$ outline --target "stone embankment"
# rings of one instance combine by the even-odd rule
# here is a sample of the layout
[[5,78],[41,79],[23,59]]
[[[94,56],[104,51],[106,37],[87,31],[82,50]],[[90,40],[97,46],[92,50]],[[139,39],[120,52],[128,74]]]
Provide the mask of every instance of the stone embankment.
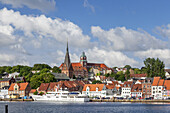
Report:
[[0,101],[35,101],[32,99],[0,99]]
[[159,102],[170,103],[170,100],[124,100],[126,99],[121,100],[107,99],[90,99],[90,102]]

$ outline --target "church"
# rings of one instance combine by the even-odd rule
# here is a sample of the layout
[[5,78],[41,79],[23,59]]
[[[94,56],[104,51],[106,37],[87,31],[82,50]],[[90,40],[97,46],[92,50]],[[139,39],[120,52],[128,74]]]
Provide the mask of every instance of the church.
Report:
[[109,68],[104,64],[96,63],[89,63],[87,62],[87,58],[85,54],[85,53],[84,51],[80,57],[80,61],[76,63],[71,63],[70,57],[69,54],[68,41],[67,43],[66,53],[65,56],[64,63],[61,64],[59,68],[61,69],[61,73],[63,73],[70,77],[71,78],[73,78],[74,75],[76,78],[79,77],[84,78],[88,78],[88,74],[90,69],[93,68],[99,68],[101,70],[107,70],[111,69]]

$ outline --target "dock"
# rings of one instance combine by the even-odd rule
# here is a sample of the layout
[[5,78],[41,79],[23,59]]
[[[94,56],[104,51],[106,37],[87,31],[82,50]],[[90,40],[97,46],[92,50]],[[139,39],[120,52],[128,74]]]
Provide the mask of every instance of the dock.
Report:
[[118,100],[114,99],[116,100],[112,99],[90,99],[90,102],[157,102],[170,103],[170,100],[125,100],[127,99],[120,100],[116,99]]
[[35,101],[32,99],[15,99],[10,98],[6,99],[0,99],[0,101]]

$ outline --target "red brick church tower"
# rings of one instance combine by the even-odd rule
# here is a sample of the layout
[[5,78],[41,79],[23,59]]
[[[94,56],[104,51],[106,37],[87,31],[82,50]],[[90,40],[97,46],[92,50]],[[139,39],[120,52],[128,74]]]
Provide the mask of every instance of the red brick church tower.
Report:
[[62,72],[63,73],[64,73],[71,78],[73,77],[73,69],[70,59],[68,45],[68,40],[67,42],[67,46],[65,58],[64,63],[61,70]]

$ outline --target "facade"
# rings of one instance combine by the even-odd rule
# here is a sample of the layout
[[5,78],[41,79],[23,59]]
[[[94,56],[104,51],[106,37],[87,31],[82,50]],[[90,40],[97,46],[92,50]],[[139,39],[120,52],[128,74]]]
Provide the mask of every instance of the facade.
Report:
[[83,90],[82,89],[82,94],[87,95],[90,97],[105,97],[106,95],[106,88],[105,84],[85,84]]
[[152,89],[152,81],[150,79],[146,79],[145,82],[142,83],[142,96],[143,98],[147,98],[152,97],[151,93]]
[[142,98],[142,84],[135,84],[132,86],[131,93],[131,97],[140,98]]
[[20,97],[29,96],[29,91],[30,93],[31,88],[28,82],[24,83],[12,83],[9,89],[8,88],[8,93],[10,97],[10,98],[14,95],[19,95]]
[[13,84],[15,81],[16,80],[12,77],[13,78],[4,78],[4,79],[0,81],[0,89],[1,89],[6,86],[10,86],[12,82]]
[[163,99],[163,95],[164,83],[164,79],[162,79],[159,77],[154,77],[154,80],[152,86],[152,95],[154,98],[155,99]]
[[170,80],[165,80],[164,84],[163,95],[163,99],[170,99]]
[[122,91],[121,89],[122,93],[121,91],[121,96],[125,98],[131,97],[131,89],[133,82],[134,81],[125,81],[122,87]]

